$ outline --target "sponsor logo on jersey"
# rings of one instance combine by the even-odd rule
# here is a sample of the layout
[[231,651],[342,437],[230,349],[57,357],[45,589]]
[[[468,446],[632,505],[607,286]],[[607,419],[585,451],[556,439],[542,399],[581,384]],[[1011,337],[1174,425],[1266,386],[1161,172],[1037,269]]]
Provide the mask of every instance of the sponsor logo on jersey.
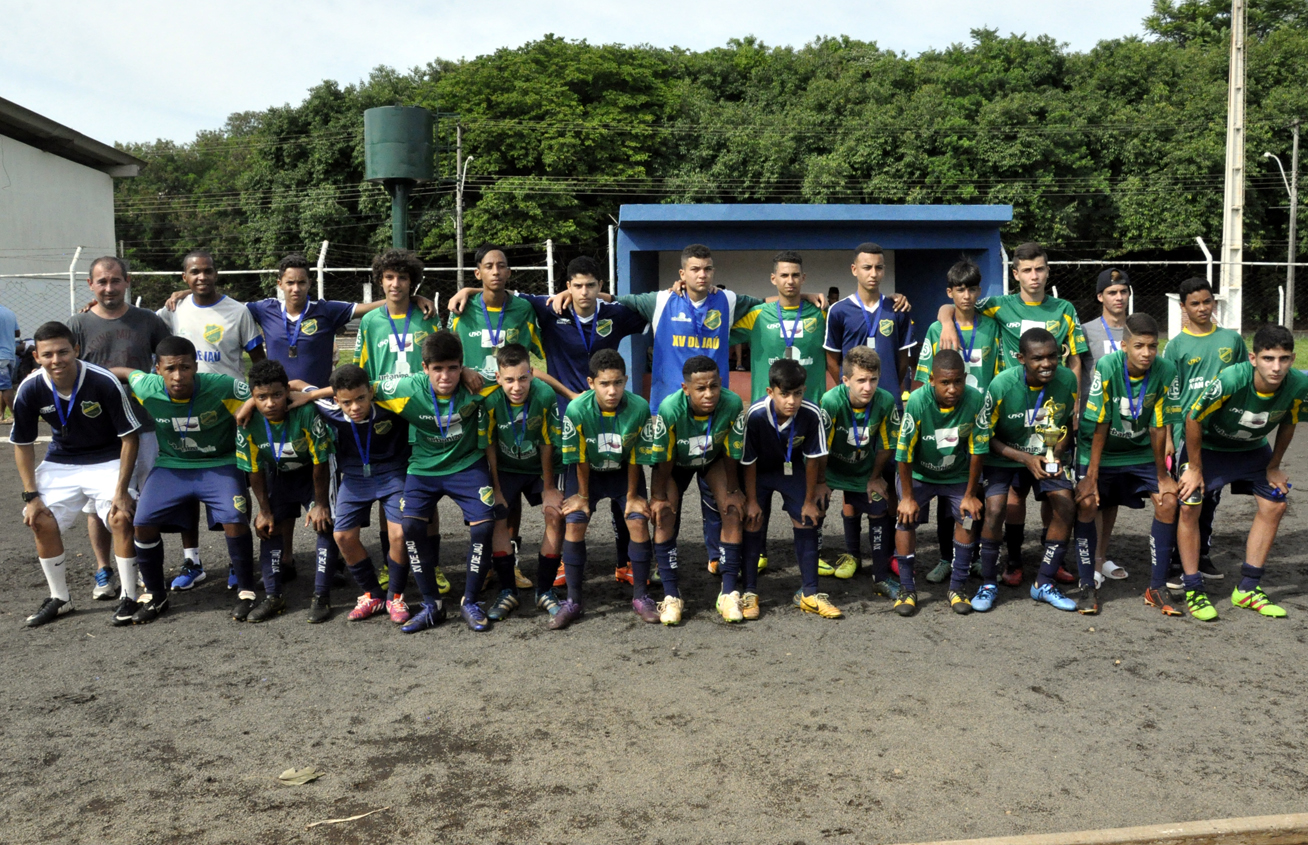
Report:
[[1219,348],[1218,353],[1219,359],[1224,363],[1231,363],[1234,351],[1232,348]]
[[233,505],[237,511],[243,514],[247,512],[248,508],[248,502],[245,496],[238,495],[233,497]]
[[238,450],[243,450],[247,443],[247,439],[239,429],[236,434],[236,443]]
[[1169,400],[1179,400],[1181,393],[1181,388],[1179,379],[1174,379],[1168,391],[1167,396]]
[[655,414],[648,419],[645,424],[641,436],[647,441],[657,441],[666,435],[666,425],[661,415]]
[[300,334],[307,336],[315,335],[319,327],[315,318],[302,321],[300,329]]
[[1192,366],[1202,361],[1202,357],[1198,356],[1190,358],[1186,361],[1186,366]]
[[612,333],[613,324],[611,319],[601,319],[596,322],[595,331],[598,336],[603,337],[607,337]]
[[735,420],[732,427],[732,432],[739,436],[743,436],[745,432],[747,423],[747,413],[742,410]]
[[101,405],[97,402],[93,401],[83,401],[80,406],[83,415],[89,418],[95,418],[101,415],[102,411]]
[[894,333],[894,321],[890,319],[882,319],[879,324],[879,332],[882,336],[889,337]]
[[833,423],[830,415],[825,408],[820,408],[820,416],[823,427],[828,430],[831,429]]
[[221,325],[209,324],[204,327],[202,334],[203,339],[210,344],[218,344],[222,339],[224,335],[224,329]]

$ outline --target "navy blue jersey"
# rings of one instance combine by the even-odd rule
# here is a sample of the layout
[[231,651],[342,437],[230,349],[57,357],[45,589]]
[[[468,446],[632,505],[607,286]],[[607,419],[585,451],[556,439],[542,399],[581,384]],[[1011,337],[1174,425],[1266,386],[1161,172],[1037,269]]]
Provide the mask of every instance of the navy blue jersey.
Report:
[[[640,314],[617,303],[599,302],[596,313],[588,320],[579,320],[571,308],[557,315],[548,304],[548,297],[541,295],[521,295],[534,307],[541,334],[542,344],[546,352],[547,372],[570,390],[580,394],[589,389],[587,382],[590,356],[602,349],[617,349],[623,338],[643,332],[649,323]],[[564,414],[569,399],[559,396],[560,415]]]
[[373,479],[396,473],[404,474],[410,455],[408,423],[398,415],[374,403],[368,425],[356,424],[346,416],[339,406],[329,400],[319,400],[315,405],[319,415],[331,430],[335,443],[337,465],[343,474],[353,477],[364,477],[364,455],[366,451]]
[[779,426],[775,425],[771,398],[765,397],[751,406],[747,414],[743,452],[740,463],[747,466],[757,462],[759,473],[782,472],[788,453],[797,473],[805,464],[805,459],[818,458],[827,455],[827,439],[820,408],[811,402],[804,401],[794,416]]
[[855,293],[831,305],[827,315],[824,350],[845,354],[855,346],[872,346],[882,360],[879,387],[887,390],[899,402],[903,374],[898,372],[898,351],[911,349],[915,344],[913,324],[908,313],[893,312],[892,301],[883,295],[876,308],[868,311]]
[[[289,378],[302,380],[312,384],[326,384],[335,363],[335,336],[354,317],[354,303],[325,300],[309,300],[298,319],[292,319],[286,314],[284,304],[274,297],[247,304],[247,308],[261,328],[267,357],[283,364]],[[290,352],[293,339],[296,352],[293,358]]]
[[43,459],[54,463],[81,465],[96,464],[118,459],[121,453],[120,438],[140,429],[141,425],[119,380],[107,370],[79,361],[79,374],[71,396],[56,397],[52,383],[44,369],[36,369],[18,386],[13,405],[14,420],[9,441],[15,445],[29,445],[36,441],[39,421],[43,419],[52,429],[52,442]]

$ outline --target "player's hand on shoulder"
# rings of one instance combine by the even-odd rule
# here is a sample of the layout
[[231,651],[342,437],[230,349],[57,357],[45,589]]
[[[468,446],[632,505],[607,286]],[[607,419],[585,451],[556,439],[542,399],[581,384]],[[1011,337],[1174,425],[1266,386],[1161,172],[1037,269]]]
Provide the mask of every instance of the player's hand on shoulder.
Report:
[[178,304],[192,294],[189,289],[185,289],[173,292],[166,301],[164,307],[169,311],[175,311]]
[[557,314],[563,314],[572,304],[572,295],[569,291],[565,290],[550,297],[547,301],[547,305]]
[[467,302],[468,298],[475,292],[475,288],[462,288],[450,297],[447,301],[447,307],[450,312],[454,314],[462,314]]
[[483,377],[475,370],[469,367],[464,367],[462,371],[461,381],[466,388],[471,392],[475,394],[480,392],[484,385]]
[[253,418],[256,408],[253,398],[251,398],[244,403],[235,415],[235,420],[240,427],[248,427]]
[[419,295],[415,295],[411,297],[413,303],[418,307],[424,318],[431,319],[437,315],[437,307],[434,301],[426,297]]
[[892,308],[893,312],[911,312],[912,308],[911,304],[906,296],[899,293],[891,294]]

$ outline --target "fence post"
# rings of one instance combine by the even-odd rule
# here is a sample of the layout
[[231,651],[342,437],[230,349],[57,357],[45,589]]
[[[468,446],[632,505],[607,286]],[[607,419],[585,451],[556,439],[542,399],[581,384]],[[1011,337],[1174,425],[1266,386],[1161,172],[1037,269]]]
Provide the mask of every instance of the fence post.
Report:
[[321,245],[319,254],[316,265],[318,300],[324,299],[324,273],[325,261],[329,242],[325,239]]
[[554,296],[555,290],[554,283],[555,279],[554,272],[553,244],[551,238],[545,241],[546,249],[547,288],[550,296]]
[[1009,265],[1009,255],[1001,243],[1000,248],[1003,267],[1003,293],[1008,295],[1009,291],[1010,268]]
[[1205,258],[1205,276],[1211,288],[1213,277],[1213,258],[1211,253],[1203,240],[1199,235],[1195,239]]
[[76,269],[83,247],[79,245],[69,266],[68,275],[69,275],[70,315],[77,313],[76,298]]

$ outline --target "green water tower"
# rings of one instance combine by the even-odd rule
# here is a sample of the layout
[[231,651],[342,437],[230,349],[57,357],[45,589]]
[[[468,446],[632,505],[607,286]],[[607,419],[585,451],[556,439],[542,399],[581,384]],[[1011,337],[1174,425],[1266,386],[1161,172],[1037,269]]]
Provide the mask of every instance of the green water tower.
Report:
[[408,203],[412,187],[419,181],[430,181],[433,177],[433,116],[426,108],[392,106],[367,109],[364,113],[365,155],[365,179],[385,184],[392,201],[392,243],[395,248],[404,248],[408,224]]

